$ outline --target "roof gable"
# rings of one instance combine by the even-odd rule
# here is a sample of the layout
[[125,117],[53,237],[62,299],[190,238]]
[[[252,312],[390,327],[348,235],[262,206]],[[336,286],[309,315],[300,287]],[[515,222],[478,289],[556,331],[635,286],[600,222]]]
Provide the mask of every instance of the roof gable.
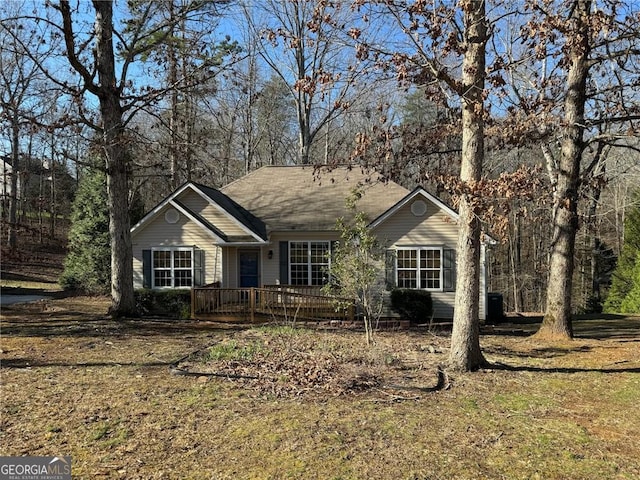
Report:
[[369,224],[369,228],[375,228],[397,213],[403,207],[413,200],[419,197],[425,199],[433,204],[447,215],[453,220],[457,222],[459,218],[458,213],[436,197],[428,192],[422,187],[417,187],[403,198],[376,218]]
[[[221,243],[266,241],[266,230],[263,223],[248,212],[235,202],[217,190],[190,182],[184,184],[158,204],[155,208],[148,213],[135,225],[130,229],[133,236],[155,219],[164,208],[169,204],[192,220]],[[224,232],[210,222],[202,215],[193,211],[179,199],[189,190],[194,192],[235,224],[246,234],[241,238],[237,235],[233,236]]]

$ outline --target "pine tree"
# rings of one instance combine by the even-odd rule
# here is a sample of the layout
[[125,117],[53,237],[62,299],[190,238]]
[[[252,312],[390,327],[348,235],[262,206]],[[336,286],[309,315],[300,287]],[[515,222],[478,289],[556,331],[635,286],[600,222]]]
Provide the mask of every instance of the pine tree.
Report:
[[612,277],[612,284],[605,303],[605,312],[628,313],[640,313],[640,189],[634,193],[633,205],[630,209],[625,220],[624,237],[624,242],[617,265]]
[[635,264],[632,274],[632,287],[631,289],[624,298],[621,304],[620,312],[622,313],[635,314],[640,313],[640,251],[637,252]]
[[110,268],[110,250],[109,221],[106,197],[106,175],[97,169],[85,174],[80,182],[72,210],[68,249],[68,254],[65,260],[63,273],[60,280],[61,286],[66,289],[72,289],[93,294],[103,294],[109,292],[111,275]]

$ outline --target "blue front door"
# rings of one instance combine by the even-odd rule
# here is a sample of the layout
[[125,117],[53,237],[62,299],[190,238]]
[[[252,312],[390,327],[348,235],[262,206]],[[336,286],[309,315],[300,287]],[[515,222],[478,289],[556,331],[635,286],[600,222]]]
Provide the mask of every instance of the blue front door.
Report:
[[238,254],[239,256],[239,287],[242,288],[259,287],[259,263],[260,251],[256,248],[251,250],[240,250]]

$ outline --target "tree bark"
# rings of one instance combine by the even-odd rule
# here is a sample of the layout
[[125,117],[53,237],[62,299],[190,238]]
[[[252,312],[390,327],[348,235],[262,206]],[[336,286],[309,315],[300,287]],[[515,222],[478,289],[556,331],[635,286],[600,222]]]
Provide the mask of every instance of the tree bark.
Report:
[[485,6],[484,0],[469,2],[465,8],[465,32],[466,48],[463,61],[462,82],[462,158],[460,178],[463,187],[459,205],[459,232],[457,248],[457,281],[455,299],[455,305],[449,362],[452,369],[460,371],[470,371],[478,369],[485,361],[480,348],[479,335],[479,303],[480,255],[481,247],[480,240],[481,226],[476,212],[474,187],[481,176],[484,154],[484,116],[483,96],[485,73],[485,53],[487,37]]
[[[17,242],[17,217],[18,191],[20,168],[20,162],[19,141],[20,135],[19,120],[17,111],[13,110],[11,120],[11,136],[12,160],[10,181],[9,212],[7,234],[7,244],[10,249],[15,249]],[[6,173],[6,165],[5,170]]]
[[120,92],[116,84],[115,59],[113,47],[113,20],[112,1],[94,0],[93,4],[96,11],[96,65],[99,79],[98,96],[102,121],[104,150],[107,174],[107,198],[109,210],[109,225],[111,245],[111,290],[112,302],[110,310],[111,315],[116,317],[127,316],[136,314],[133,284],[133,266],[129,208],[129,186],[130,166],[127,141],[123,120],[123,113],[120,101]]
[[174,2],[172,0],[168,2],[169,14],[170,18],[171,32],[169,36],[170,40],[167,46],[167,58],[169,66],[168,71],[168,83],[172,88],[170,98],[170,116],[169,123],[170,145],[169,149],[170,163],[170,185],[172,191],[177,189],[180,184],[179,175],[180,137],[181,133],[178,129],[178,108],[179,102],[177,85],[178,81],[177,49],[176,42],[172,41],[175,36],[175,23]]
[[580,164],[583,149],[584,119],[586,96],[586,83],[589,72],[588,58],[589,54],[589,16],[592,2],[586,0],[576,0],[571,20],[574,25],[573,40],[569,44],[569,67],[567,79],[567,91],[564,107],[564,123],[559,166],[557,174],[557,193],[554,197],[554,229],[550,262],[546,309],[542,324],[536,335],[540,338],[557,339],[569,339],[573,337],[571,306],[575,245],[578,222],[577,210]]

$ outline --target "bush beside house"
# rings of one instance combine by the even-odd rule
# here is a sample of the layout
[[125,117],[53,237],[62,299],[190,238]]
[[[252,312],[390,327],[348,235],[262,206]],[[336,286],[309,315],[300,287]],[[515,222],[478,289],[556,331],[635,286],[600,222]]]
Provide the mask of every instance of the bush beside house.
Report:
[[189,319],[191,315],[191,294],[190,290],[181,289],[173,290],[158,290],[143,289],[135,291],[136,307],[141,316],[159,316],[183,319]]
[[403,317],[409,320],[411,324],[424,323],[430,320],[433,314],[433,304],[430,292],[422,290],[406,289],[393,289],[390,294],[391,304],[392,308]]

